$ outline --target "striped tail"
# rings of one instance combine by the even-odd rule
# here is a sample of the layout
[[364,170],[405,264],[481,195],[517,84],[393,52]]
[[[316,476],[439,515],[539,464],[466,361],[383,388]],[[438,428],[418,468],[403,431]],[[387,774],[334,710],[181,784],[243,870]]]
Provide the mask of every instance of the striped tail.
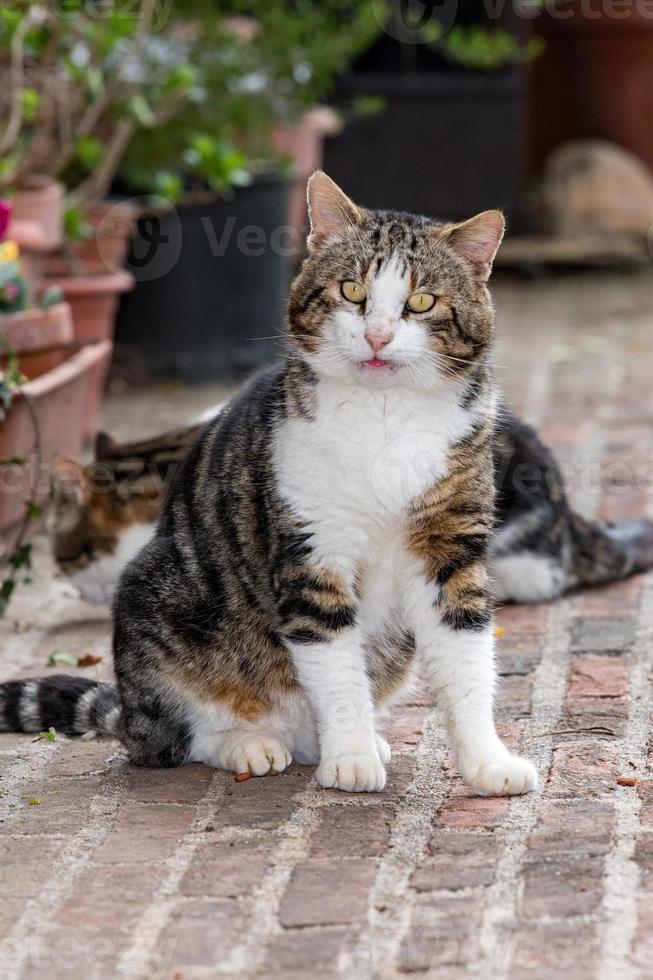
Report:
[[582,585],[594,585],[605,584],[623,579],[633,574],[646,571],[653,567],[653,522],[644,518],[627,520],[610,524],[588,521],[573,512],[571,518],[571,536],[574,572],[578,582]]
[[0,732],[42,732],[52,727],[58,732],[73,736],[95,731],[103,734],[118,735],[122,714],[120,698],[117,689],[110,684],[63,674],[45,678],[11,681],[0,684]]

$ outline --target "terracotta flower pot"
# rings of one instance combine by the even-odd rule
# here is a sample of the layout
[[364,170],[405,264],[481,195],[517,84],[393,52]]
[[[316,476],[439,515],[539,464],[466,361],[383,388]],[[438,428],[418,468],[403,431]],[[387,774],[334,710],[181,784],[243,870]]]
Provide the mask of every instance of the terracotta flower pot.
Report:
[[[93,276],[66,276],[50,280],[46,278],[45,286],[56,285],[60,287],[72,311],[74,335],[77,341],[109,341],[112,347],[116,313],[120,295],[134,288],[134,278],[125,272]],[[96,430],[104,387],[110,361],[106,359],[93,370],[89,386],[86,413],[86,435],[91,438]]]
[[327,136],[337,135],[342,128],[342,122],[337,112],[328,106],[316,105],[305,113],[297,123],[277,123],[272,132],[272,145],[276,153],[292,158],[294,166],[292,186],[289,207],[289,223],[292,227],[297,241],[297,251],[301,249],[306,230],[307,219],[306,202],[306,181],[311,173],[322,166],[324,141]]
[[534,22],[533,30],[547,42],[544,55],[533,63],[531,70],[530,129],[531,159],[532,168],[537,171],[552,150],[567,140],[585,137],[601,138],[612,141],[640,157],[649,167],[653,167],[653,130],[649,122],[653,113],[653,17],[632,4],[616,16],[611,6],[593,5],[593,16],[588,16],[588,7],[579,0],[573,0],[563,8],[557,4],[555,12],[545,13]]
[[46,275],[50,277],[73,275],[104,275],[108,273],[120,271],[126,260],[128,244],[134,230],[137,216],[137,209],[128,202],[117,202],[106,201],[94,205],[85,216],[93,231],[89,238],[66,242],[59,250],[48,257],[46,263]]
[[12,214],[14,220],[36,221],[43,228],[45,248],[52,249],[60,245],[63,235],[63,209],[64,189],[62,185],[51,178],[40,175],[30,175],[24,179],[21,187],[15,191],[12,200],[13,209]]
[[63,302],[44,309],[34,307],[23,311],[10,314],[0,315],[0,336],[18,357],[20,369],[29,379],[33,379],[56,367],[68,357],[68,349],[74,338],[72,314],[68,303]]
[[45,286],[55,285],[60,287],[72,310],[74,331],[76,340],[101,340],[113,338],[115,313],[120,295],[134,287],[133,277],[126,272],[100,275],[90,275],[46,277]]
[[0,467],[0,529],[5,532],[19,523],[23,516],[26,502],[29,498],[36,459],[34,449],[34,434],[28,398],[38,421],[41,443],[41,468],[38,474],[37,502],[44,503],[48,498],[50,470],[54,459],[57,455],[78,456],[85,440],[87,393],[92,376],[108,359],[112,348],[109,341],[82,346],[74,345],[68,349],[68,355],[61,364],[28,382],[14,400],[5,419],[0,425],[0,459],[27,459],[27,464]]

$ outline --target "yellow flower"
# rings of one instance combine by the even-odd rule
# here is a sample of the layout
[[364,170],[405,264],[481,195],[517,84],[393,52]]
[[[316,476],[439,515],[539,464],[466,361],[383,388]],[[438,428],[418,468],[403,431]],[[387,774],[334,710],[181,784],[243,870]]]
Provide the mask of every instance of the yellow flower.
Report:
[[1,244],[0,245],[0,260],[7,263],[14,262],[18,259],[19,252],[17,243],[13,241],[9,240]]

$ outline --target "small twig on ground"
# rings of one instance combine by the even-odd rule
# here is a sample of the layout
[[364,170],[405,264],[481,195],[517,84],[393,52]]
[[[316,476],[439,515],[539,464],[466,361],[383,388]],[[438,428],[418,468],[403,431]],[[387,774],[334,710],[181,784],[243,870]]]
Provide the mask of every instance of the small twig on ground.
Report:
[[534,737],[541,737],[572,734],[599,734],[616,737],[615,731],[609,728],[602,726],[590,726],[585,727],[548,731],[536,734]]

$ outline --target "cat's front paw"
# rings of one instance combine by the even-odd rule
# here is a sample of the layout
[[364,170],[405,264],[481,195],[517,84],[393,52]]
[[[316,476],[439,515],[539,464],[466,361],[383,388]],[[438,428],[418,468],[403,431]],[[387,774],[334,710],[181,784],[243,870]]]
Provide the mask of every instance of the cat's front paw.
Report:
[[537,773],[534,766],[526,759],[507,753],[496,759],[485,760],[472,772],[463,773],[466,782],[472,792],[479,795],[488,796],[517,795],[525,793],[535,789],[537,785]]
[[323,760],[317,769],[316,776],[317,781],[323,788],[333,788],[351,792],[379,792],[385,787],[386,773],[378,754],[351,754],[341,755]]
[[273,736],[260,733],[249,733],[241,736],[230,748],[229,757],[224,767],[237,773],[244,773],[248,772],[255,776],[262,776],[271,772],[278,773],[284,770],[292,761],[291,753],[287,746]]

